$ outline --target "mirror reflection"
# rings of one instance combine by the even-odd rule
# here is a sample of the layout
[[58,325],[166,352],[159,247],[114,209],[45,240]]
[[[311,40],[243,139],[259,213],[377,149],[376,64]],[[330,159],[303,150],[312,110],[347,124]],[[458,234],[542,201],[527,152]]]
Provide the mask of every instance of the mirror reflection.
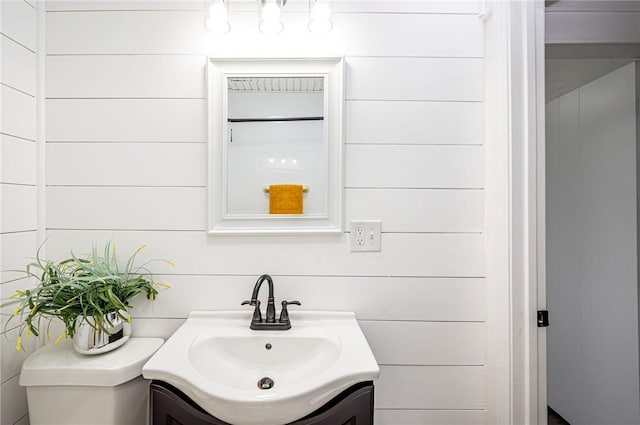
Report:
[[228,76],[227,81],[227,124],[226,151],[227,173],[227,214],[235,216],[247,216],[285,214],[303,214],[307,216],[326,215],[327,151],[325,109],[325,81],[323,76]]

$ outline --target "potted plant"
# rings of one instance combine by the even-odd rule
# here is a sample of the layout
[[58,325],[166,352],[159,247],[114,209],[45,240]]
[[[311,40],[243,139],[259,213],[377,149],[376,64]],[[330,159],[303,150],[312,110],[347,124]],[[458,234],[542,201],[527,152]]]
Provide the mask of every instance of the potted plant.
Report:
[[[64,336],[74,338],[74,349],[84,354],[97,354],[114,349],[125,343],[130,334],[130,317],[127,311],[131,308],[129,301],[135,296],[144,293],[148,299],[154,300],[159,288],[169,286],[155,281],[146,266],[149,262],[138,266],[134,264],[136,256],[146,245],[140,246],[128,259],[124,264],[118,263],[115,242],[108,242],[101,253],[94,246],[90,255],[85,258],[81,258],[71,253],[71,257],[57,262],[40,258],[39,250],[35,261],[26,267],[27,275],[38,280],[38,284],[33,288],[16,291],[5,305],[17,303],[11,318],[20,318],[21,323],[16,349],[21,350],[23,332],[27,337],[32,333],[38,337],[43,321],[50,323],[52,318],[59,318],[63,323],[65,329],[56,340],[56,345]],[[172,265],[171,261],[161,260]]]

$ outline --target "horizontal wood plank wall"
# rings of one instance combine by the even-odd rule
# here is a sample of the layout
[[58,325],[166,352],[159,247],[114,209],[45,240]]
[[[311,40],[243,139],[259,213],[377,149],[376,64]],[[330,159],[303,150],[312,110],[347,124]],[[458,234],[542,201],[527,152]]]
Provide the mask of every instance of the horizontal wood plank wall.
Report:
[[[484,211],[483,118],[483,37],[476,2],[334,1],[336,30],[343,36],[346,54],[346,175],[345,180],[346,220],[382,219],[382,253],[350,253],[348,233],[326,237],[206,237],[205,226],[207,118],[203,18],[201,7],[190,1],[112,1],[49,1],[47,17],[48,63],[47,84],[47,200],[48,254],[58,257],[115,239],[120,253],[131,252],[143,243],[148,245],[139,259],[164,258],[176,262],[175,268],[161,262],[151,265],[159,280],[173,285],[153,303],[135,300],[134,335],[168,337],[192,310],[240,308],[258,274],[269,273],[275,277],[277,297],[301,299],[304,309],[354,310],[382,368],[376,396],[377,425],[484,424],[487,400],[485,377],[486,317],[483,218]],[[305,10],[291,1],[294,12],[285,12],[285,20],[304,19]],[[239,21],[254,23],[245,16],[254,4],[237,3]]]
[[[18,288],[28,284],[23,274],[13,270],[23,270],[29,257],[33,257],[36,249],[37,208],[36,185],[36,99],[36,5],[20,0],[0,1],[0,103],[0,226],[0,298],[6,298]],[[26,352],[17,352],[14,347],[17,336],[16,324],[10,323],[5,326],[6,315],[0,321],[0,424],[27,423],[28,419],[25,389],[18,384],[20,370],[27,353],[34,350],[35,337],[27,341]]]

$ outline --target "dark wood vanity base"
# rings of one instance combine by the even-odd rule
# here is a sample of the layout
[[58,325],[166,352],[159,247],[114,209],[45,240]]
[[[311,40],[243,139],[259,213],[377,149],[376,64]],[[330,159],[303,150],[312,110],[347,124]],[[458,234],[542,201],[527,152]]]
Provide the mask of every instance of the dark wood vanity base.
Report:
[[[353,386],[343,392],[319,409],[303,418],[286,425],[373,425],[374,387],[372,382],[363,382]],[[206,412],[179,390],[167,383],[153,380],[150,386],[150,425],[231,425],[218,419]]]

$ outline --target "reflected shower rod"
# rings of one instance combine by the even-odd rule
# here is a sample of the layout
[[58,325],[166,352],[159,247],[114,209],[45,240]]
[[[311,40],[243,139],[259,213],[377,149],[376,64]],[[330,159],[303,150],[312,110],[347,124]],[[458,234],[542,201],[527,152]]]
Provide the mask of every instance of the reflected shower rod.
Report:
[[227,121],[230,122],[240,123],[245,122],[278,122],[301,121],[320,121],[325,119],[321,116],[319,117],[287,117],[265,118],[228,118]]

